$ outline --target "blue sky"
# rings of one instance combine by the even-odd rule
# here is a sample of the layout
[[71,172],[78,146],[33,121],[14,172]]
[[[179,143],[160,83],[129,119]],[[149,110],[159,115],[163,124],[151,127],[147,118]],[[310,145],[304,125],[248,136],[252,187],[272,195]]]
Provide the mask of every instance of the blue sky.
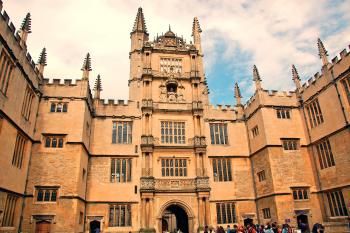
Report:
[[234,104],[233,91],[234,83],[239,82],[244,101],[253,95],[252,68],[254,64],[258,67],[264,89],[295,90],[291,78],[291,65],[295,63],[303,82],[320,70],[321,62],[318,56],[316,41],[318,37],[322,38],[331,59],[350,44],[350,1],[340,0],[296,0],[292,1],[278,0],[257,1],[253,0],[193,0],[184,2],[172,0],[125,1],[105,0],[13,0],[4,2],[4,7],[14,24],[18,27],[26,13],[30,11],[32,15],[32,32],[28,39],[28,49],[33,57],[37,58],[44,45],[48,52],[48,65],[45,71],[46,78],[68,78],[77,79],[81,77],[81,66],[86,53],[91,52],[93,70],[90,77],[93,84],[96,74],[101,74],[104,89],[102,98],[128,99],[129,62],[130,34],[138,7],[143,7],[151,40],[158,33],[166,32],[170,23],[173,31],[190,41],[192,22],[194,16],[198,17],[203,31],[202,40],[205,63],[205,69],[210,91],[210,99],[213,104]]

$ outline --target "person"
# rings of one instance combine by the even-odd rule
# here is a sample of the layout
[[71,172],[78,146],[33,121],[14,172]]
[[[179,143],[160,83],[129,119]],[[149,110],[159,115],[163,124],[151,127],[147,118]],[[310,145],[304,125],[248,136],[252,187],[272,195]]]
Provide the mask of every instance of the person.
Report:
[[238,233],[238,226],[236,225],[234,225],[232,231],[232,233]]
[[348,219],[348,228],[350,231],[350,216]]
[[269,223],[265,226],[264,233],[273,233],[273,229],[272,231],[271,226]]
[[230,225],[227,225],[227,233],[231,233],[230,229]]
[[206,224],[204,231],[204,233],[208,233],[208,226]]
[[308,230],[308,225],[304,223],[299,219],[298,223],[298,227],[301,231],[301,233],[306,233]]
[[254,225],[255,224],[249,223],[247,227],[248,229],[247,228],[248,231],[246,232],[251,233],[257,233]]

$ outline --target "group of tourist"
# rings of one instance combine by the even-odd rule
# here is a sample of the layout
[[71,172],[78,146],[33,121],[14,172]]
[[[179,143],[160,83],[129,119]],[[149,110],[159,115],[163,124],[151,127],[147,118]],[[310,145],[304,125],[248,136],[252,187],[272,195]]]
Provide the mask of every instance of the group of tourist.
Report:
[[281,226],[276,223],[272,223],[272,224],[269,223],[265,225],[253,224],[252,223],[247,225],[248,226],[234,225],[232,229],[229,224],[226,229],[226,231],[222,226],[218,226],[215,230],[213,229],[209,229],[206,225],[204,232],[205,233],[324,233],[324,228],[322,224],[316,223],[311,230],[311,232],[307,224],[304,224],[300,222],[297,229],[292,228],[288,224],[284,224]]

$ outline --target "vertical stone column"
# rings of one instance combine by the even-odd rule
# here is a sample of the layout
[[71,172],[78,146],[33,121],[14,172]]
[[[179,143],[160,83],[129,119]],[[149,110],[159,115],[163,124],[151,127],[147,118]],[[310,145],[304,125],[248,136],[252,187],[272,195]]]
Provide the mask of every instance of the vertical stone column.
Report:
[[200,115],[199,122],[200,132],[200,136],[204,136],[204,118],[201,116]]
[[153,209],[154,209],[153,202],[154,204],[153,198],[150,198],[149,201],[149,222],[148,227],[150,228],[154,228],[154,222]]
[[203,227],[204,225],[204,214],[203,216],[204,211],[202,210],[204,210],[203,205],[202,197],[199,196],[198,199],[198,211],[199,209],[198,213],[199,227]]
[[205,202],[205,225],[210,226],[211,224],[211,217],[210,208],[209,197],[206,197]]
[[152,135],[152,126],[153,116],[151,113],[149,116],[149,123],[148,121],[149,127],[149,135]]
[[145,198],[141,198],[141,219],[140,217],[141,221],[141,228],[145,228],[146,212],[146,205],[145,200],[146,202]]
[[144,217],[145,217],[145,228],[149,228],[149,219],[150,205],[148,197],[146,200],[145,198],[146,206],[145,211],[146,213]]
[[197,126],[197,118],[195,114],[193,117],[194,132],[194,136],[197,136],[198,129]]
[[149,161],[149,176],[153,176],[153,152],[149,152],[149,157],[148,155],[149,159],[148,157]]

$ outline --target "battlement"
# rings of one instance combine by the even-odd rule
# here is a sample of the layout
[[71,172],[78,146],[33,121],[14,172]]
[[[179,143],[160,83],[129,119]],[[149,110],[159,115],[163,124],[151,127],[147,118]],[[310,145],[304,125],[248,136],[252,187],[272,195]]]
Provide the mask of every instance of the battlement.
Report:
[[100,105],[113,106],[127,106],[131,103],[132,103],[134,102],[129,100],[125,100],[117,99],[119,100],[111,99],[99,99],[96,101],[98,101]]
[[[13,36],[13,40],[11,41],[14,41],[18,51],[15,50],[14,48],[11,48],[14,52],[15,57],[17,53],[18,52],[24,53],[23,54],[28,62],[29,68],[30,66],[33,72],[39,77],[40,77],[39,72],[33,59],[32,58],[31,54],[28,52],[27,51],[27,47],[20,44],[21,39],[18,31],[16,31],[16,27],[14,26],[13,22],[10,21],[10,18],[6,11],[4,9],[1,13],[2,8],[1,6],[0,11],[0,21],[4,21],[5,25],[6,24],[10,34]],[[7,35],[2,35],[5,36]]]
[[80,79],[52,79],[44,78],[43,81],[43,85],[54,86],[74,86],[81,85],[79,84],[83,81]]
[[231,107],[231,105],[224,105],[224,106],[220,104],[216,104],[218,105],[209,105],[209,110],[216,110],[225,112],[226,111],[234,111],[234,108]]
[[[332,70],[335,77],[336,77],[347,69],[349,68],[349,61],[346,61],[349,59],[350,49],[350,44],[347,51],[347,49],[346,48],[341,51],[338,55],[333,58],[327,67],[328,70]],[[300,91],[301,93],[309,90],[311,86],[314,87],[314,86],[319,85],[323,86],[327,84],[326,80],[322,82],[322,84],[318,84],[324,79],[324,74],[319,72],[316,72],[313,77],[310,77],[304,84],[303,82],[302,88]]]
[[119,100],[111,99],[95,99],[94,102],[95,112],[97,116],[112,117],[133,117],[140,116],[141,109],[140,108],[140,103],[134,101],[117,99]]

